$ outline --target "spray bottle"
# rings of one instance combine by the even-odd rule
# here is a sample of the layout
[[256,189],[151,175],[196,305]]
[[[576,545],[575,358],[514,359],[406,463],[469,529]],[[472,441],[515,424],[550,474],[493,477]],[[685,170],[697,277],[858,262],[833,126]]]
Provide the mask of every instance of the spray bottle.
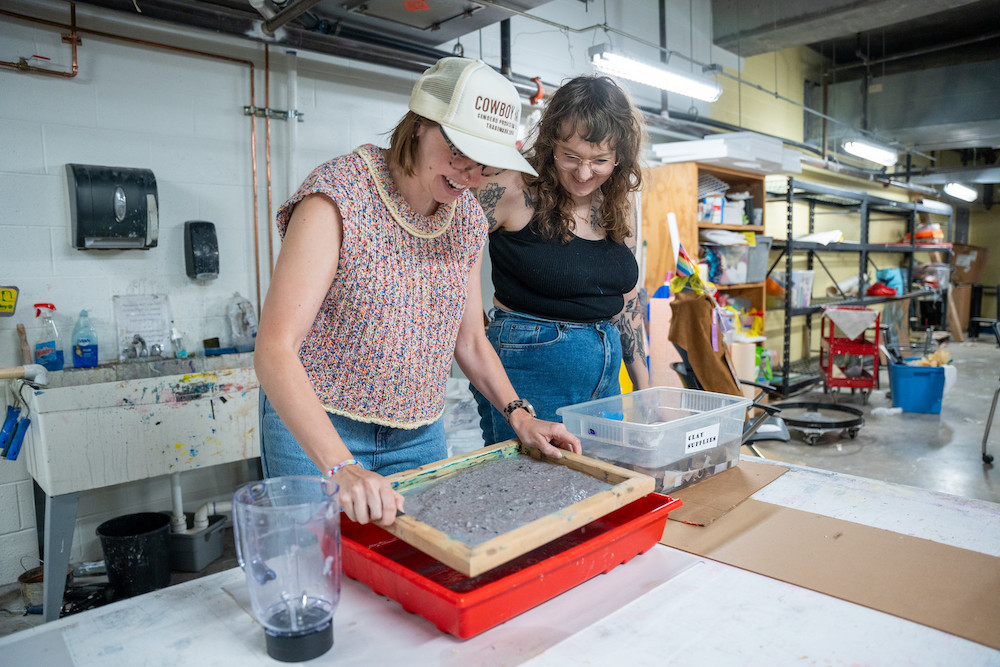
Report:
[[56,308],[52,303],[37,303],[33,305],[36,310],[36,317],[41,317],[42,329],[41,339],[35,346],[35,362],[44,366],[47,370],[54,371],[62,370],[64,366],[64,353],[62,347],[62,341],[52,315]]

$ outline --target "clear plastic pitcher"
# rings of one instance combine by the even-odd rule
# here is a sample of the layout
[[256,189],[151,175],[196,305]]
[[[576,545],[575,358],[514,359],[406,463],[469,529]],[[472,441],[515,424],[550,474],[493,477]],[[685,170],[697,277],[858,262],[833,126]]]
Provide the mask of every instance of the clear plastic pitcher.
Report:
[[323,654],[333,645],[333,616],[339,601],[341,577],[339,509],[336,484],[317,477],[289,476],[253,482],[236,489],[233,503],[235,542],[239,563],[246,575],[253,613],[265,629],[268,654],[274,659],[289,662],[308,660]]

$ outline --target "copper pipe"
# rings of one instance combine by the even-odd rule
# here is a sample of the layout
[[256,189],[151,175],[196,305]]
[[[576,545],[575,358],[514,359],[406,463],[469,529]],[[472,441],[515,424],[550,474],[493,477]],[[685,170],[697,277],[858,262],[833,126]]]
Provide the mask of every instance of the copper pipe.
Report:
[[[17,63],[6,61],[0,61],[0,66],[18,70],[22,72],[69,78],[77,77],[78,70],[77,47],[80,41],[77,31],[76,22],[76,12],[75,3],[70,3],[71,15],[70,33],[62,35],[62,41],[70,43],[72,59],[70,72],[64,72],[28,65],[26,58],[20,57]],[[0,13],[14,16],[18,15],[0,9]]]
[[[268,251],[268,276],[272,276],[274,263],[273,250],[273,236],[271,230],[272,200],[271,140],[271,123],[270,112],[265,116],[266,150],[266,204]],[[265,44],[265,107],[270,110],[270,100],[269,87],[270,79],[269,56],[269,45]],[[295,118],[289,118],[288,122],[295,122]]]
[[[251,120],[250,131],[253,205],[253,220],[254,264],[256,280],[257,312],[259,320],[262,302],[261,297],[260,265],[259,214],[257,162],[256,143],[256,116],[254,112],[250,116]],[[255,108],[253,101],[254,97],[254,79],[251,75],[251,106]]]
[[[75,23],[75,4],[71,3],[71,19],[73,24],[69,26],[64,24],[0,9],[0,14],[16,19],[62,29],[68,29],[74,38],[73,51],[73,68],[75,73],[77,69],[75,44],[78,33],[87,34],[140,45],[244,65],[249,68],[250,96],[250,107],[255,109],[255,67],[252,61],[181,47],[129,37],[122,36],[102,31],[77,27]],[[250,131],[252,174],[253,208],[253,231],[255,260],[254,265],[256,281],[257,308],[259,316],[261,304],[260,264],[259,240],[258,183],[256,165],[256,151],[255,114],[250,114]]]

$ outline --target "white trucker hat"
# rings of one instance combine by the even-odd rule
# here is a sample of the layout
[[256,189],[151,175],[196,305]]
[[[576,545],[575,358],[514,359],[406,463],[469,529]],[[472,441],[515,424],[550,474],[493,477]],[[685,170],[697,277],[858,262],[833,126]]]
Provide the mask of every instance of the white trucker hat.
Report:
[[520,98],[513,84],[482,61],[456,57],[445,57],[426,70],[416,83],[410,96],[409,109],[419,115],[440,124],[453,145],[471,159],[487,166],[538,174],[521,155],[516,146],[521,106]]

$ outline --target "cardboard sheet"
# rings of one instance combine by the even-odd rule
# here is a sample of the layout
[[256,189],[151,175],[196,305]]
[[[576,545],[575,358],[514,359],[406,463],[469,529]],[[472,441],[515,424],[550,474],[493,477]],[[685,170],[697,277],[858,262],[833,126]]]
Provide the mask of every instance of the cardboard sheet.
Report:
[[789,468],[750,461],[742,461],[738,465],[670,495],[683,501],[683,506],[672,511],[668,519],[700,526],[707,526],[721,517],[762,488],[788,471]]
[[938,629],[1000,650],[1000,558],[829,517],[748,499],[706,528],[668,521],[661,542],[669,546]]

